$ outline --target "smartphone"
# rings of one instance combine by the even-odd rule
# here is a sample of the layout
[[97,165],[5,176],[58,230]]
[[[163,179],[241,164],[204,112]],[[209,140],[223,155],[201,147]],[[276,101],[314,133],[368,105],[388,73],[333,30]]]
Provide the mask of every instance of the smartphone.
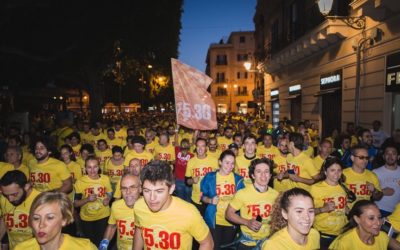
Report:
[[389,237],[392,238],[394,236],[395,230],[390,222],[385,219],[384,220],[384,221],[381,227],[381,231],[382,231],[386,232]]
[[295,174],[295,173],[294,169],[290,169],[286,172],[288,172],[288,174]]
[[258,216],[257,214],[256,221],[261,222],[262,222],[262,218],[259,214]]

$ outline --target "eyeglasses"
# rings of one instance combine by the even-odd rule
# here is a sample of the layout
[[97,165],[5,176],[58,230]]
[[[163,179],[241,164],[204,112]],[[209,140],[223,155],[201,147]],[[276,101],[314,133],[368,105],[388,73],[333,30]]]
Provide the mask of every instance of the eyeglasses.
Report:
[[139,186],[131,186],[129,187],[121,187],[121,192],[127,192],[128,190],[132,192],[133,191],[139,188]]
[[364,156],[352,155],[355,157],[359,158],[361,160],[368,160],[371,158],[368,156]]

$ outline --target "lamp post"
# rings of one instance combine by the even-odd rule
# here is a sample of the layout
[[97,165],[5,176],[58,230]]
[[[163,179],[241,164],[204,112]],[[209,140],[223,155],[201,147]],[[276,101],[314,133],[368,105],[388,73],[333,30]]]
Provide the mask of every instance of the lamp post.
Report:
[[[262,87],[260,91],[259,86],[259,85],[257,81],[259,76],[261,75],[261,81],[263,81],[263,75],[263,71],[259,68],[261,67],[257,67],[254,69],[252,69],[252,62],[248,61],[246,61],[243,65],[247,72],[255,73],[255,76],[258,76],[254,78],[254,89],[252,94],[253,96],[253,100],[256,104],[255,113],[261,116],[259,106],[258,104],[260,100],[258,99],[262,96],[264,96],[264,88]],[[263,82],[262,83],[261,85],[263,85]]]
[[232,112],[232,92],[239,86],[236,84],[232,84],[232,81],[229,85],[229,90],[228,89],[228,84],[224,84],[223,87],[229,91],[229,108],[229,113]]

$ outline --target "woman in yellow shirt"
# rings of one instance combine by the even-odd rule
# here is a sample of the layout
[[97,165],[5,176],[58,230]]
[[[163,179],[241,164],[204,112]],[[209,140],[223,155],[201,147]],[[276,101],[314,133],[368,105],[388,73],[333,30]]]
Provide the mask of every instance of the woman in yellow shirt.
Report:
[[15,248],[15,250],[23,250],[28,249],[35,250],[52,249],[56,250],[79,249],[84,249],[93,250],[98,249],[88,239],[76,238],[61,232],[63,227],[73,222],[73,204],[65,193],[57,192],[45,192],[38,195],[33,202],[30,210],[29,221],[29,225],[32,227],[35,238],[30,239],[18,244]]
[[340,159],[336,157],[328,157],[323,164],[320,171],[321,181],[311,186],[310,192],[314,199],[315,211],[316,218],[315,216],[314,228],[318,230],[321,235],[320,244],[322,249],[327,249],[332,242],[341,232],[347,221],[346,215],[345,213],[348,208],[347,205],[347,198],[346,191],[339,182],[343,183],[343,176],[342,171],[344,166]]
[[390,237],[384,232],[380,231],[382,223],[381,215],[379,209],[375,203],[369,200],[358,200],[349,212],[349,222],[346,226],[343,234],[337,237],[330,246],[329,249],[338,250],[356,249],[369,250],[385,250],[389,247],[392,249],[399,249],[400,243]]
[[318,231],[312,228],[315,216],[313,198],[309,192],[300,188],[293,188],[283,193],[278,198],[273,208],[271,223],[271,231],[270,238],[264,242],[262,249],[265,250],[273,249],[304,250],[320,249],[320,237]]

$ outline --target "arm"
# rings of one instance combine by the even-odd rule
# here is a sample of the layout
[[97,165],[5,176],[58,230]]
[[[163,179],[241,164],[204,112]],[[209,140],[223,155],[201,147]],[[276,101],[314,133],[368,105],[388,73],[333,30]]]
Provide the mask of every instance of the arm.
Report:
[[135,229],[135,231],[133,243],[133,248],[131,249],[136,250],[142,250],[144,246],[143,238],[142,237],[142,233],[141,228],[140,230],[137,226]]
[[294,174],[289,174],[289,179],[295,182],[299,182],[309,185],[311,185],[315,183],[315,180],[313,179],[309,179],[298,176]]
[[116,224],[108,224],[108,225],[106,229],[104,234],[103,239],[107,239],[107,240],[111,241],[111,240],[113,237],[115,233],[117,228]]
[[5,236],[6,231],[6,227],[4,222],[4,218],[2,216],[0,219],[0,238],[3,238],[4,234]]
[[[214,247],[214,243],[212,238],[210,232],[209,232],[205,239],[199,242],[199,250],[206,250],[213,249]],[[134,250],[136,250],[135,248]]]
[[391,238],[389,240],[389,249],[398,250],[400,249],[400,242],[395,239]]
[[319,208],[315,208],[315,215],[317,215],[323,213],[328,213],[335,210],[335,203],[332,201],[324,203],[324,206]]
[[372,192],[372,199],[376,201],[377,201],[381,200],[383,196],[383,192],[380,191],[376,189]]
[[91,202],[97,199],[97,195],[95,194],[90,194],[87,198],[83,198],[82,200],[82,194],[77,194],[75,195],[74,206],[77,207],[81,207],[85,205],[86,203]]
[[69,193],[72,191],[72,179],[71,177],[67,179],[62,181],[62,185],[58,191],[68,194]]
[[258,222],[257,220],[253,219],[248,220],[243,218],[237,214],[236,215],[236,210],[230,205],[229,204],[225,213],[225,217],[230,221],[236,224],[243,225],[247,227],[251,230],[256,232],[261,228],[262,224],[263,223]]

